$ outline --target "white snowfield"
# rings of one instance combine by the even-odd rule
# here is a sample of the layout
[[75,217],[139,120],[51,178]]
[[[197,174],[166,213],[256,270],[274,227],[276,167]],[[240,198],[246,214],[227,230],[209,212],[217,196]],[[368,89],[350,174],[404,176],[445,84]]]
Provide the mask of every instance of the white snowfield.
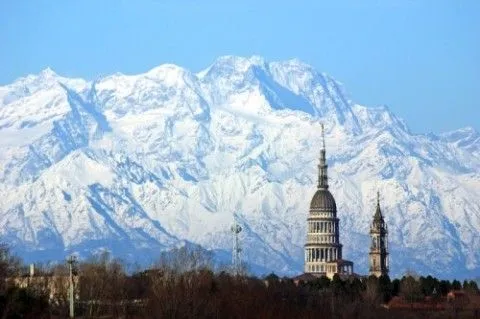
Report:
[[27,260],[61,260],[67,254],[75,252],[85,256],[104,248],[123,258],[147,263],[156,259],[161,251],[185,244],[195,244],[214,251],[218,259],[229,263],[232,244],[230,228],[235,214],[244,230],[241,234],[242,256],[256,273],[296,274],[302,271],[307,214],[311,198],[316,189],[318,156],[321,144],[320,124],[325,123],[330,188],[337,202],[345,258],[354,260],[357,273],[367,273],[369,226],[375,209],[377,189],[381,192],[381,206],[389,228],[391,272],[395,276],[412,269],[422,274],[461,278],[480,275],[480,135],[472,127],[439,135],[412,134],[405,123],[384,107],[371,108],[356,104],[347,96],[341,83],[297,60],[268,62],[259,57],[249,58],[226,56],[218,59],[198,75],[176,65],[162,65],[140,75],[116,74],[92,81],[64,78],[47,69],[36,75],[30,75],[0,89],[0,238]]

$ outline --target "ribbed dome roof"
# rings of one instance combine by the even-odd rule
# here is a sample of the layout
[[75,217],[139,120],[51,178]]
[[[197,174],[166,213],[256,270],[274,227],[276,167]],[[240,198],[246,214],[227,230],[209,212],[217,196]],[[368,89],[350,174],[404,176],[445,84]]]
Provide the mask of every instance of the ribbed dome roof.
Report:
[[328,211],[335,212],[337,211],[336,207],[336,203],[334,198],[332,194],[327,190],[329,189],[318,189],[314,195],[311,202],[310,207],[310,209],[315,209],[324,210]]

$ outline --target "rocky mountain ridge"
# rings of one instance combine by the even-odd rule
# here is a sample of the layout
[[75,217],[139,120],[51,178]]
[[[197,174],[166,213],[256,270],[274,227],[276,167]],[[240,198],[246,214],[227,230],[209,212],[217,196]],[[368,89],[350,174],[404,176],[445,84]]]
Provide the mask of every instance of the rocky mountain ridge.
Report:
[[210,67],[196,74],[178,66],[165,64],[139,75],[115,74],[92,81],[61,77],[49,69],[0,87],[0,215],[0,236],[24,256],[33,260],[58,259],[73,251],[85,255],[106,247],[116,255],[148,262],[155,259],[161,250],[191,242],[214,251],[219,258],[228,261],[232,243],[229,229],[235,215],[244,229],[242,235],[243,257],[257,273],[275,272],[294,275],[302,270],[307,211],[316,184],[321,122],[325,124],[331,190],[337,202],[345,257],[356,262],[356,272],[367,272],[368,230],[375,207],[376,189],[382,193],[382,207],[389,227],[392,273],[398,275],[409,269],[441,276],[468,276],[480,274],[480,150],[480,135],[472,127],[437,135],[414,135],[404,122],[383,106],[373,108],[356,104],[347,94],[341,83],[298,60],[269,62],[260,57],[249,58],[226,56],[217,59]]

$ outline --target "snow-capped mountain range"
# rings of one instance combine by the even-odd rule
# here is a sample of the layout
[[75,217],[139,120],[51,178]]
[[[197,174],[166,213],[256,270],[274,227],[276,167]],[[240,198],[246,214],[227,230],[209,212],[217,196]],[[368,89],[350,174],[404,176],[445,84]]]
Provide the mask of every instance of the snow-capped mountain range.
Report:
[[132,260],[154,261],[162,251],[184,244],[195,244],[214,251],[218,257],[228,261],[232,245],[231,226],[234,214],[243,228],[240,238],[243,249],[242,256],[257,273],[296,274],[303,270],[303,247],[306,236],[306,219],[311,198],[316,189],[318,156],[321,144],[321,123],[325,124],[330,189],[337,202],[345,258],[354,260],[357,273],[367,273],[369,226],[375,209],[377,189],[381,192],[381,206],[389,228],[391,272],[397,276],[409,270],[445,277],[470,277],[480,275],[480,135],[472,127],[437,135],[420,135],[411,133],[406,124],[384,107],[368,107],[357,104],[347,95],[341,83],[298,60],[268,62],[258,56],[249,58],[226,56],[217,59],[210,67],[196,74],[173,64],[165,64],[139,75],[115,74],[92,81],[61,77],[48,68],[37,75],[30,75],[0,88],[0,238],[27,260],[59,260],[73,251],[85,255],[107,247],[115,255]]

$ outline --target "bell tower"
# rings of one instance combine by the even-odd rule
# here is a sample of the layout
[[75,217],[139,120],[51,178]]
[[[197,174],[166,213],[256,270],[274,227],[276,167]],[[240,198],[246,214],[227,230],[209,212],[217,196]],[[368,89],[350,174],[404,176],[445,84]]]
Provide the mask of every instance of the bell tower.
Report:
[[371,241],[370,251],[369,255],[370,263],[369,274],[374,276],[379,277],[383,275],[388,275],[389,269],[388,254],[388,228],[384,220],[380,207],[380,194],[381,193],[377,192],[377,205],[372,224],[370,229]]

